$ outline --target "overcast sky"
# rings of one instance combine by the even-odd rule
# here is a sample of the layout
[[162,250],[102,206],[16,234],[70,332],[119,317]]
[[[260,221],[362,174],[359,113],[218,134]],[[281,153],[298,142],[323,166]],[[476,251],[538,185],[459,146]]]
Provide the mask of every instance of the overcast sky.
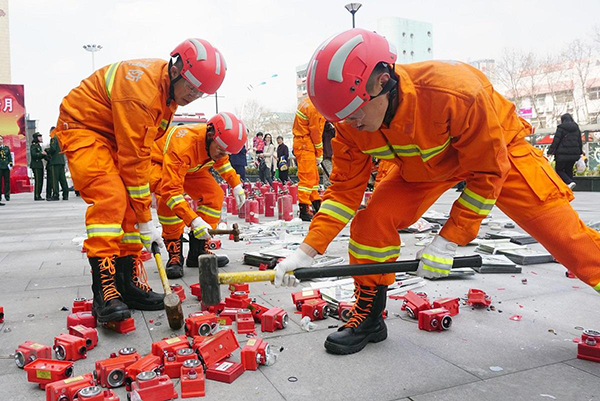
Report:
[[[49,129],[56,121],[59,105],[63,97],[92,71],[91,54],[81,47],[94,42],[105,47],[95,55],[96,68],[121,60],[148,57],[167,58],[172,48],[189,36],[207,39],[221,51],[227,61],[228,69],[225,81],[219,92],[219,110],[234,111],[250,98],[254,98],[273,111],[293,112],[296,104],[295,89],[295,67],[307,62],[316,47],[331,35],[351,27],[351,14],[344,9],[345,0],[72,0],[9,0],[12,70],[12,83],[25,85],[26,110],[38,123],[38,129],[46,137]],[[433,58],[440,59],[472,60],[498,57],[503,48],[518,48],[543,54],[563,48],[573,39],[588,39],[593,26],[600,23],[600,0],[576,0],[570,2],[551,0],[362,0],[363,6],[356,15],[357,27],[376,30],[379,17],[394,16],[433,23]],[[215,114],[214,98],[197,101],[179,111]],[[268,83],[251,92],[246,89],[249,84],[255,85],[263,81]]]

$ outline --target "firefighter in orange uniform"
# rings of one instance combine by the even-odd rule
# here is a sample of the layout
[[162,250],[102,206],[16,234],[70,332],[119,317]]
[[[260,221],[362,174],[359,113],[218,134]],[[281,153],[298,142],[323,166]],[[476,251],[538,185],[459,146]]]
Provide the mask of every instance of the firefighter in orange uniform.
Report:
[[318,191],[319,185],[318,165],[323,161],[323,148],[322,135],[326,121],[321,114],[318,113],[311,101],[307,98],[300,102],[297,110],[292,129],[294,137],[293,142],[293,151],[297,161],[298,171],[297,173],[299,181],[298,186],[298,199],[300,214],[300,218],[304,221],[311,221],[313,214],[310,209],[311,203],[314,214],[318,211],[321,204],[321,198]]
[[150,210],[151,196],[149,188],[150,174],[150,151],[154,140],[164,134],[178,105],[185,105],[206,94],[216,93],[225,76],[225,62],[218,50],[202,39],[188,39],[172,51],[170,62],[158,59],[142,59],[118,62],[100,69],[84,80],[63,99],[57,126],[52,135],[57,137],[68,162],[75,187],[89,206],[86,213],[86,228],[88,237],[85,243],[92,271],[93,311],[99,322],[120,321],[130,317],[129,308],[144,310],[159,310],[163,308],[163,295],[153,292],[146,282],[146,273],[139,257],[143,245],[149,250],[154,240],[162,246],[160,233],[153,223]]
[[[476,237],[481,223],[495,205],[535,238],[563,265],[596,290],[600,290],[600,234],[586,226],[569,204],[573,197],[572,192],[555,173],[542,154],[523,139],[531,132],[531,126],[516,115],[514,105],[495,91],[486,77],[479,71],[463,63],[432,61],[406,65],[394,65],[397,57],[393,46],[383,37],[362,29],[352,29],[336,36],[317,50],[309,65],[307,87],[316,107],[328,120],[337,122],[337,134],[334,140],[332,184],[326,192],[320,211],[312,221],[307,237],[297,252],[277,265],[275,284],[293,285],[297,280],[287,272],[303,266],[309,266],[314,256],[325,251],[328,245],[351,218],[350,261],[354,264],[393,261],[399,257],[400,241],[397,229],[410,226],[446,191],[462,180],[466,180],[466,188],[452,206],[449,219],[433,242],[417,253],[419,261],[418,275],[430,278],[447,276],[450,271],[457,246],[466,244]],[[387,329],[381,314],[385,307],[387,286],[394,282],[394,273],[355,277],[356,301],[352,310],[352,317],[343,327],[328,336],[324,346],[330,353],[344,354],[359,352],[369,343],[387,339]],[[372,156],[397,164],[379,184],[367,208],[355,214],[370,174]]]
[[[163,229],[163,235],[169,255],[169,259],[166,268],[168,278],[181,278],[183,274],[183,261],[182,236],[185,226],[190,227],[189,250],[186,263],[186,267],[198,267],[198,256],[209,252],[206,241],[211,238],[207,230],[216,227],[220,219],[224,193],[210,172],[211,167],[217,171],[233,189],[237,204],[241,207],[245,202],[245,195],[239,176],[230,164],[228,155],[238,153],[246,142],[247,136],[244,124],[231,113],[223,112],[213,117],[205,124],[172,127],[163,138],[155,142],[152,153],[152,172],[151,189],[158,198],[158,217]],[[184,198],[184,192],[198,202],[197,211],[193,210]],[[225,266],[229,261],[226,256],[218,255],[217,259],[219,268]]]

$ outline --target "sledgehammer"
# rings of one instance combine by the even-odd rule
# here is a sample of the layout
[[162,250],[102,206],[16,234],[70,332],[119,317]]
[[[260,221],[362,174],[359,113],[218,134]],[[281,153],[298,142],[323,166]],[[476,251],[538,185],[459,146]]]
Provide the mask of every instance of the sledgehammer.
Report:
[[239,228],[237,224],[233,224],[232,229],[228,230],[218,229],[212,229],[208,230],[209,234],[212,235],[227,235],[227,234],[231,235],[234,242],[239,242],[240,240],[240,232]]
[[183,325],[184,318],[181,303],[179,296],[173,293],[170,287],[162,261],[159,247],[157,243],[153,241],[152,246],[152,252],[156,262],[163,287],[165,296],[164,299],[164,304],[165,310],[168,320],[169,326],[174,330],[180,329]]
[[[217,260],[215,255],[201,255],[199,259],[199,280],[203,305],[207,306],[216,305],[221,301],[219,284],[226,284],[265,281],[273,281],[275,277],[275,270],[243,272],[219,273],[217,269]],[[328,266],[316,268],[300,268],[293,271],[294,276],[299,279],[307,279],[346,276],[351,276],[407,272],[415,272],[418,268],[419,260],[403,260],[393,262],[364,264]],[[481,267],[482,259],[480,255],[467,256],[455,257],[452,268],[466,267]]]

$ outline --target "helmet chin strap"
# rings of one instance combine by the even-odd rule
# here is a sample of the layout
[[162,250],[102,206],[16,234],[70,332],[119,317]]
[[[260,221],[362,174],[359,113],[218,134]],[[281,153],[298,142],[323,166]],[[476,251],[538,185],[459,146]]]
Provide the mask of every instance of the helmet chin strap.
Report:
[[214,138],[214,125],[210,122],[207,126],[207,131],[205,145],[207,154],[208,154],[210,158],[210,144],[213,142]]
[[388,100],[388,105],[385,116],[383,122],[388,128],[395,115],[397,108],[396,101],[398,97],[398,89],[397,84],[400,78],[396,74],[394,70],[394,66],[393,63],[389,69],[389,72],[391,77],[389,82],[393,80],[393,88],[390,90]]
[[174,84],[182,78],[181,74],[178,74],[178,76],[174,78],[171,78],[171,68],[173,65],[173,61],[172,57],[169,61],[168,72],[170,80],[169,89],[169,95],[166,101],[166,106],[170,106],[171,101],[175,100],[174,95]]

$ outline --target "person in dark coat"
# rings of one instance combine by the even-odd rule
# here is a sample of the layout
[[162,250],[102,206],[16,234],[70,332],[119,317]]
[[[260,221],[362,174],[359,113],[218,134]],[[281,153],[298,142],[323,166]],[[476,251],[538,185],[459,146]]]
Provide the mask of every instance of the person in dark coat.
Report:
[[230,163],[234,169],[239,175],[242,182],[246,180],[245,170],[247,165],[247,150],[245,146],[236,154],[230,154],[229,159]]
[[575,187],[576,183],[572,180],[573,176],[573,169],[574,165],[583,153],[583,146],[581,136],[581,132],[577,123],[575,123],[571,115],[567,113],[561,116],[561,124],[558,125],[556,133],[547,154],[555,156],[555,170],[565,183],[572,189]]
[[47,154],[42,148],[41,144],[42,142],[42,138],[41,134],[36,132],[33,136],[33,140],[30,147],[30,167],[34,174],[34,201],[41,201],[45,199],[41,197],[41,193],[43,185],[44,175],[44,166],[43,161]]
[[289,180],[288,176],[289,162],[289,148],[285,144],[282,136],[278,136],[276,140],[278,144],[277,151],[277,168],[279,171],[279,180],[284,183]]

